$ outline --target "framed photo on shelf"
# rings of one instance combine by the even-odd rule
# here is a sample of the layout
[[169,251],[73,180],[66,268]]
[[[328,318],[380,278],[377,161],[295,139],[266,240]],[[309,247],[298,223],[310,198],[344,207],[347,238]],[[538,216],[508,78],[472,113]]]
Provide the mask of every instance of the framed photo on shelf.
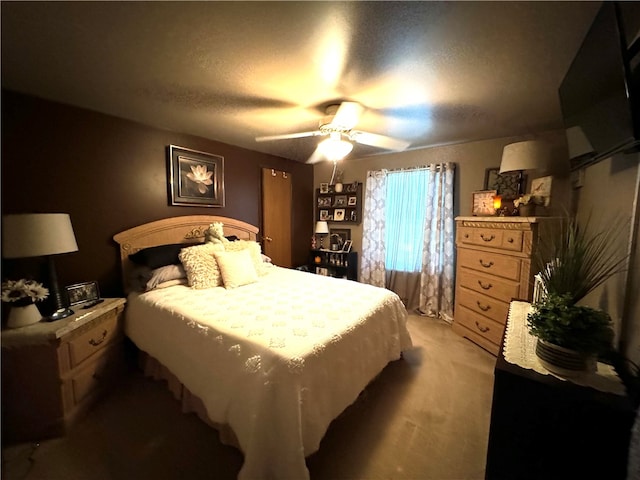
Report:
[[347,253],[351,251],[352,246],[352,242],[351,240],[347,240],[343,245],[343,247],[342,251]]
[[336,195],[335,198],[334,206],[337,207],[343,207],[347,205],[347,196],[345,195]]
[[494,207],[494,198],[497,194],[497,190],[484,190],[472,192],[472,215],[477,216],[491,216],[496,214],[496,210]]
[[345,217],[345,209],[335,209],[334,212],[334,220],[337,221],[344,221]]
[[318,197],[318,207],[331,207],[331,197]]
[[520,172],[507,172],[500,174],[499,171],[499,167],[494,167],[485,169],[484,190],[491,190],[495,189],[500,196],[505,200],[511,200],[516,198],[523,194],[526,187],[527,176]]
[[75,305],[87,302],[96,301],[100,299],[100,295],[98,283],[97,281],[90,281],[88,282],[84,282],[71,285],[65,287],[69,302],[70,305]]
[[330,236],[331,238],[334,234],[340,237],[341,241],[341,245],[344,245],[346,241],[351,240],[351,230],[349,229],[332,229],[334,228],[330,229]]
[[329,183],[327,182],[325,183],[320,183],[320,192],[321,194],[325,194],[329,193]]
[[170,145],[167,150],[169,177],[170,205],[187,206],[225,207],[224,184],[224,157],[181,147]]
[[355,196],[349,196],[348,199],[348,203],[347,201],[348,206],[356,206],[357,204],[357,197]]
[[322,221],[326,221],[330,219],[329,212],[328,210],[320,210],[319,212],[320,220]]
[[357,192],[358,188],[358,183],[359,182],[355,181],[354,182],[345,186],[345,191],[348,192]]

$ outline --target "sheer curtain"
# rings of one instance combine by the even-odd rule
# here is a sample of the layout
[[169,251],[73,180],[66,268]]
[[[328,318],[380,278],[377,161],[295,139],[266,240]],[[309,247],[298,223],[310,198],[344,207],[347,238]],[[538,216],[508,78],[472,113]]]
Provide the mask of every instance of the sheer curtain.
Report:
[[451,322],[453,309],[454,275],[453,191],[455,164],[447,163],[396,171],[385,170],[368,172],[365,190],[362,255],[360,278],[362,282],[391,289],[400,296],[408,309],[432,316],[438,316]]

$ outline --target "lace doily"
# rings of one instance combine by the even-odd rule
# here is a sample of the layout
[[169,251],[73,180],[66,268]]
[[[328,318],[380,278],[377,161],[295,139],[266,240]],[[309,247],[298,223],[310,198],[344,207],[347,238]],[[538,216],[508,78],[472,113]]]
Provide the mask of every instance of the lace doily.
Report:
[[505,360],[520,367],[533,370],[538,373],[548,375],[583,386],[588,386],[601,391],[613,393],[620,395],[625,395],[625,387],[612,366],[598,361],[596,372],[569,378],[560,376],[548,371],[540,362],[535,353],[536,337],[530,334],[526,322],[527,315],[532,309],[531,303],[512,300],[509,310],[503,352]]

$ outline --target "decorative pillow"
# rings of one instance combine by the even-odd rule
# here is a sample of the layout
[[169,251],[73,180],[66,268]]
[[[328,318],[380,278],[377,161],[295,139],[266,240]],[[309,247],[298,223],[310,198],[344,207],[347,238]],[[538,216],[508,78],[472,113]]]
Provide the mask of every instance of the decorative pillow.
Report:
[[152,270],[151,274],[151,278],[147,281],[146,286],[147,291],[157,288],[160,283],[178,279],[187,279],[187,275],[182,264],[175,265],[168,265]]
[[176,285],[183,285],[188,286],[188,282],[187,278],[181,278],[179,279],[175,279],[159,283],[155,288],[157,289],[161,289]]
[[167,265],[180,263],[179,254],[182,249],[197,244],[181,243],[172,244],[148,247],[128,256],[130,260],[139,265],[143,265],[148,267],[154,269]]
[[224,288],[231,289],[258,281],[258,275],[255,269],[251,255],[248,249],[243,250],[219,252],[214,253],[216,259],[222,276]]
[[254,241],[244,240],[236,240],[236,241],[225,243],[224,246],[225,251],[233,251],[248,250],[254,265],[255,271],[261,276],[266,274],[267,272],[264,267],[260,244]]
[[187,248],[183,248],[179,255],[179,258],[183,265],[187,275],[188,283],[192,288],[197,289],[213,288],[221,285],[222,281],[217,263],[213,253],[217,252],[224,251],[224,247],[220,244],[205,243],[205,244]]

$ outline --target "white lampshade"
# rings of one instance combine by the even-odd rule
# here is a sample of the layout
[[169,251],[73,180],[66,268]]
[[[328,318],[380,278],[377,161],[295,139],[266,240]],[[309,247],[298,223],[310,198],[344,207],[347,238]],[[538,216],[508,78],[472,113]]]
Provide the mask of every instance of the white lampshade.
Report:
[[45,214],[16,214],[3,216],[2,235],[2,255],[6,258],[18,258],[42,256],[74,252],[78,249],[69,214],[47,213]]
[[319,143],[318,148],[321,153],[329,160],[334,161],[341,160],[353,150],[353,144],[342,139],[339,132],[332,132],[329,138]]
[[542,141],[530,140],[509,144],[504,147],[499,173],[514,171],[534,170],[543,171],[547,169],[549,164],[550,152],[549,145]]
[[317,221],[316,224],[315,229],[315,233],[318,234],[328,234],[329,232],[328,223],[325,221]]

